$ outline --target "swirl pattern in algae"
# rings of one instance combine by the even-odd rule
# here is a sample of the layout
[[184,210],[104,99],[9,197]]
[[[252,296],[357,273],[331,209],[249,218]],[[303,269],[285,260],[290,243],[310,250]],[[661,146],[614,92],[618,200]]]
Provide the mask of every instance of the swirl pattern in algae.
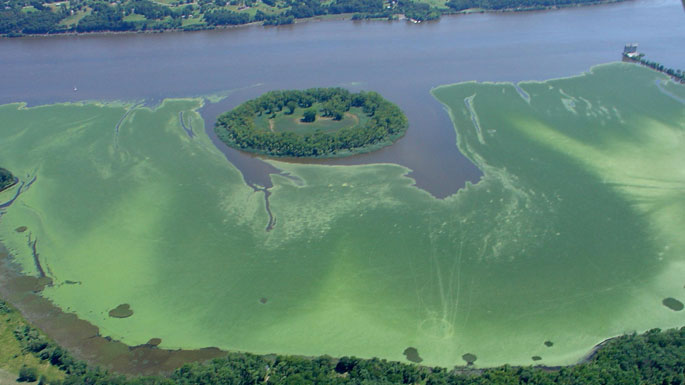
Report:
[[[202,132],[190,138],[177,118],[181,115],[196,128],[201,127],[200,99],[168,100],[155,108],[115,104],[66,104],[27,108],[19,104],[0,106],[0,163],[12,169],[22,181],[36,179],[2,214],[0,236],[26,274],[37,274],[27,236],[37,240],[39,258],[53,284],[42,291],[55,304],[98,326],[101,333],[135,346],[160,337],[160,348],[198,348],[208,346],[261,353],[352,355],[404,360],[407,346],[419,351],[423,365],[464,365],[464,354],[478,358],[473,365],[530,364],[533,356],[543,365],[569,364],[581,359],[598,341],[629,331],[682,325],[682,314],[661,304],[664,297],[684,301],[685,231],[685,111],[682,100],[685,91],[659,74],[633,65],[612,63],[577,77],[514,85],[465,83],[435,88],[432,94],[446,106],[458,133],[458,148],[484,172],[483,179],[440,201],[414,186],[406,168],[391,164],[352,166],[307,165],[270,161],[289,176],[272,175],[270,206],[275,225],[269,233],[264,230],[268,218],[262,193],[249,187]],[[129,304],[136,313],[123,319],[107,316],[115,304]],[[0,199],[11,198],[9,190]]]

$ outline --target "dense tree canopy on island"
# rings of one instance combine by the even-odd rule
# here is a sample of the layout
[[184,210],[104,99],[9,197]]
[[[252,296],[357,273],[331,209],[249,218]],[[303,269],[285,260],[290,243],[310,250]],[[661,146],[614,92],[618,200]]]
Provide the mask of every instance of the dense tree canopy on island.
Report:
[[622,0],[397,0],[175,0],[160,1],[144,0],[122,0],[116,1],[94,0],[0,0],[0,34],[15,36],[26,34],[43,34],[84,32],[168,30],[191,30],[208,29],[229,25],[236,25],[258,22],[268,25],[290,24],[299,19],[323,15],[353,14],[353,19],[366,19],[373,18],[394,19],[402,16],[417,21],[437,19],[443,14],[459,12],[469,9],[496,10],[520,10],[602,3]]
[[[306,90],[272,91],[252,100],[246,102],[219,117],[215,127],[218,137],[229,146],[243,150],[274,156],[309,157],[326,157],[346,155],[367,150],[371,147],[377,147],[388,144],[405,134],[408,123],[400,108],[373,92],[351,93],[343,88],[316,88]],[[354,107],[363,117],[352,116],[357,120],[356,124],[331,131],[317,129],[298,133],[292,130],[277,131],[266,127],[259,127],[255,122],[256,117],[266,117],[275,118],[277,114],[293,114],[297,108],[304,110],[299,120],[303,125],[312,124],[317,115],[339,122]]]
[[4,190],[5,189],[15,183],[15,179],[13,175],[7,170],[3,168],[0,168],[0,191]]

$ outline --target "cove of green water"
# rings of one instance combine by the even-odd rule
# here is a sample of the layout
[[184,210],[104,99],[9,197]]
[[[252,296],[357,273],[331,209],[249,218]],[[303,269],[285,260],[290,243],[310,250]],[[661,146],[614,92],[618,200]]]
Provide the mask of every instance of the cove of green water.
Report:
[[[42,268],[55,284],[43,293],[55,303],[100,327],[101,333],[135,346],[160,337],[164,348],[193,348],[210,346],[259,353],[376,357],[406,361],[405,350],[413,346],[425,365],[465,365],[464,355],[476,355],[475,366],[536,363],[552,365],[575,363],[602,339],[626,332],[683,325],[684,313],[663,305],[665,297],[685,302],[685,168],[685,109],[681,100],[684,87],[669,83],[666,77],[638,66],[618,63],[594,68],[590,73],[571,78],[518,84],[525,97],[511,84],[462,83],[433,89],[434,96],[445,105],[456,127],[459,149],[485,172],[482,180],[441,201],[414,186],[408,169],[392,164],[337,166],[271,163],[291,176],[274,175],[270,205],[276,225],[269,233],[263,193],[254,191],[204,134],[204,124],[197,111],[203,99],[168,99],[155,108],[119,103],[62,104],[27,108],[20,104],[0,105],[0,164],[25,182],[37,178],[0,217],[0,237],[27,274],[38,274],[28,239],[36,240]],[[108,311],[127,303],[134,314],[126,318],[109,318]],[[190,138],[179,122],[179,114],[198,136]],[[12,198],[17,186],[0,194],[0,204]]]

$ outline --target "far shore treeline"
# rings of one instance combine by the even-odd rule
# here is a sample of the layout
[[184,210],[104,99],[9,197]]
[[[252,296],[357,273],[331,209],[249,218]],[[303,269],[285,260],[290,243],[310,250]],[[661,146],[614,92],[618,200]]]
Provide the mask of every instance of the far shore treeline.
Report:
[[0,191],[1,191],[7,188],[15,183],[15,179],[11,172],[5,169],[0,167]]
[[415,22],[438,19],[441,15],[472,10],[519,11],[623,1],[621,0],[403,0],[201,0],[196,1],[186,0],[154,1],[150,0],[120,0],[116,1],[94,0],[0,0],[0,35],[17,36],[28,34],[181,30],[200,30],[229,25],[238,25],[257,22],[266,25],[291,24],[294,20],[329,15],[352,15],[352,19],[394,19],[403,16]]
[[[255,99],[248,101],[218,117],[215,129],[218,137],[229,146],[243,150],[272,156],[305,157],[325,157],[342,156],[365,151],[389,144],[403,135],[408,127],[408,120],[399,107],[385,99],[375,92],[365,92],[353,93],[341,88],[315,88],[306,90],[270,91]],[[254,118],[265,115],[273,119],[279,114],[292,114],[298,108],[305,110],[300,121],[304,124],[312,124],[318,114],[333,120],[340,120],[353,107],[361,109],[368,119],[351,127],[346,127],[330,132],[319,130],[299,134],[292,131],[277,131],[257,127]]]
[[[204,363],[188,363],[167,376],[134,377],[113,373],[78,360],[38,330],[28,325],[12,307],[0,299],[0,322],[14,327],[11,338],[4,340],[8,349],[18,349],[23,355],[36,357],[42,364],[35,367],[25,364],[19,371],[19,381],[37,381],[42,384],[67,385],[257,385],[291,384],[296,385],[391,384],[442,385],[522,385],[526,384],[547,385],[582,384],[586,385],[661,384],[685,384],[685,327],[663,331],[655,329],[640,335],[634,334],[621,336],[607,341],[600,346],[587,361],[574,366],[554,368],[526,366],[520,367],[505,366],[481,369],[471,365],[452,368],[427,367],[373,358],[367,359],[351,357],[333,358],[328,356],[306,357],[275,355],[262,356],[248,353],[228,353],[223,357]],[[56,368],[62,375],[54,376],[55,370],[47,368]],[[25,356],[24,362],[37,362]]]

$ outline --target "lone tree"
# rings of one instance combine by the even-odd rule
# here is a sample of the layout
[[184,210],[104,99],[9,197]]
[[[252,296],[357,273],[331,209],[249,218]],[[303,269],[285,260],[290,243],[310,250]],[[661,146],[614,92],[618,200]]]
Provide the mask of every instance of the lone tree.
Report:
[[304,112],[303,117],[301,120],[303,122],[314,122],[316,118],[316,110],[314,109],[309,109]]
[[296,102],[291,100],[287,102],[286,106],[288,109],[288,110],[287,114],[292,115],[297,107],[297,103]]

